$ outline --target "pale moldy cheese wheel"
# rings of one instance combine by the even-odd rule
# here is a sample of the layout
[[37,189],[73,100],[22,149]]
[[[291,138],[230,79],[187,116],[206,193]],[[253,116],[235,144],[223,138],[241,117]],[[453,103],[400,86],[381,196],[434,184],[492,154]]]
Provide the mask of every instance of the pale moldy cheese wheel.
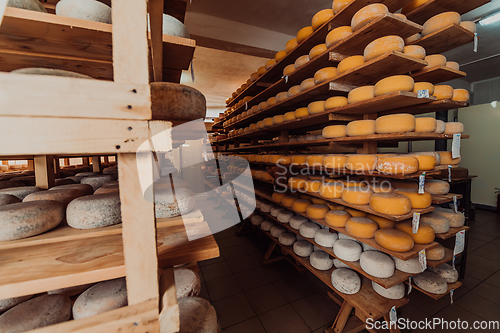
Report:
[[326,213],[324,219],[327,224],[333,227],[345,227],[345,225],[348,219],[351,218],[351,215],[345,211],[341,210],[332,210]]
[[290,219],[294,216],[294,213],[290,211],[286,210],[284,210],[279,212],[278,211],[277,217],[278,221],[284,223],[289,223]]
[[406,252],[411,250],[414,246],[414,242],[411,236],[402,231],[393,229],[379,229],[375,234],[375,239],[376,243],[386,249],[396,252]]
[[356,56],[351,56],[342,60],[339,64],[337,68],[337,71],[339,75],[350,70],[361,66],[365,63],[364,56],[358,55]]
[[411,210],[411,202],[409,198],[403,195],[395,193],[376,193],[371,196],[369,206],[375,211],[379,213],[390,215],[403,215],[409,213]]
[[422,35],[424,36],[428,35],[445,27],[454,24],[460,25],[461,21],[461,17],[459,13],[455,12],[446,12],[436,15],[425,22],[423,26]]
[[409,198],[410,199],[412,208],[417,209],[422,209],[430,207],[432,203],[432,197],[430,193],[421,193],[423,194],[418,193],[418,190],[410,189],[396,189],[395,191],[396,193],[401,194]]
[[50,295],[46,294],[41,296],[31,299],[17,305],[4,313],[0,317],[0,326],[3,332],[23,332],[71,320],[71,301],[69,297],[58,295]]
[[261,223],[261,229],[265,231],[270,231],[271,229],[275,224],[275,223],[271,221],[266,220]]
[[395,263],[395,265],[396,269],[406,273],[413,274],[418,274],[422,272],[422,268],[418,257],[415,257],[408,260],[402,260],[393,256],[391,256]]
[[109,175],[94,175],[96,176],[91,176],[83,178],[80,182],[82,184],[87,184],[92,186],[94,191],[95,191],[99,188],[104,184],[111,181],[115,181],[113,177]]
[[310,25],[299,30],[296,37],[297,41],[299,44],[304,40],[308,38],[313,32],[313,29]]
[[24,198],[23,202],[46,200],[54,201],[58,202],[62,204],[66,207],[71,201],[79,197],[84,196],[83,192],[76,189],[58,189],[60,190],[44,191],[35,192],[31,194]]
[[272,237],[277,238],[282,234],[286,232],[287,229],[284,227],[279,225],[275,225],[270,229],[270,233]]
[[301,257],[309,257],[313,251],[313,245],[307,241],[303,240],[301,240],[294,243],[293,246],[294,253]]
[[270,215],[274,217],[277,217],[278,213],[281,211],[287,210],[285,208],[277,206],[273,206],[275,207],[272,207],[270,211]]
[[445,294],[447,291],[447,284],[444,278],[434,273],[426,271],[422,273],[417,275],[413,279],[415,284],[420,288],[430,293],[437,294]]
[[376,282],[372,281],[372,287],[375,291],[377,293],[383,297],[396,300],[403,298],[405,295],[405,287],[403,283],[401,283],[392,287],[388,288],[387,289],[377,284]]
[[426,259],[429,260],[440,260],[444,259],[445,255],[445,249],[440,243],[438,246],[432,249],[426,250]]
[[34,236],[55,228],[58,225],[64,220],[64,215],[65,206],[59,202],[51,201],[35,201],[31,202],[16,203],[0,206],[0,219],[2,222],[2,228],[0,231],[0,241],[14,240]]
[[433,212],[421,215],[421,217],[420,221],[429,225],[433,228],[436,234],[444,233],[448,232],[450,228],[450,224],[449,220],[445,217],[441,215],[434,212]]
[[119,195],[115,193],[105,194],[86,196],[78,198],[70,202],[67,208],[66,214],[66,218],[69,226],[78,229],[92,229],[104,227],[117,224],[121,222],[120,200]]
[[317,231],[321,229],[319,225],[313,222],[307,222],[302,224],[301,224],[299,228],[299,232],[301,235],[302,236],[306,238],[312,239],[314,238]]
[[174,268],[174,275],[176,290],[176,294],[177,298],[198,296],[201,290],[201,282],[200,278],[198,274],[192,270],[183,268]]
[[334,270],[333,270],[331,278],[333,287],[337,290],[342,293],[351,295],[358,293],[361,287],[361,280],[357,273],[349,269],[345,268],[339,268]]
[[315,233],[314,238],[315,241],[318,245],[331,248],[338,239],[338,235],[336,233],[332,232],[331,232],[327,229],[320,229]]
[[24,200],[24,198],[30,194],[35,192],[42,191],[41,189],[35,186],[18,186],[20,187],[5,188],[0,190],[0,194],[8,194],[12,195],[16,197],[20,200]]
[[100,194],[115,193],[119,193],[119,189],[117,186],[116,188],[110,187],[102,187],[98,189],[93,193],[96,194]]
[[391,257],[383,253],[376,251],[369,251],[361,253],[360,258],[360,265],[363,270],[370,275],[379,278],[388,278],[393,276],[395,272],[395,264]]
[[428,270],[442,277],[446,282],[447,283],[455,283],[458,279],[458,271],[453,267],[445,263],[445,264],[435,268],[429,267],[428,266]]
[[34,295],[26,295],[28,296],[23,296],[11,298],[0,300],[0,313],[2,313],[21,303],[26,301],[32,297]]
[[296,237],[294,234],[290,233],[282,233],[278,238],[279,243],[286,246],[292,246],[296,241]]
[[43,5],[37,0],[10,0],[7,2],[7,6],[11,7],[18,8],[35,11],[47,13],[47,11]]
[[375,84],[374,91],[374,95],[375,97],[394,92],[401,91],[405,91],[412,92],[414,89],[414,80],[411,76],[405,75],[394,75],[396,76],[391,76],[383,79],[379,81]]
[[455,228],[461,227],[464,226],[465,222],[465,217],[461,212],[455,213],[454,210],[440,207],[435,207],[435,208],[434,212],[448,219],[449,223],[450,223],[450,227]]
[[105,4],[98,1],[92,0],[62,0],[57,3],[55,10],[56,14],[57,15],[63,16],[86,20],[111,24],[111,8]]
[[386,53],[394,51],[403,52],[405,43],[401,37],[397,36],[384,36],[373,41],[367,45],[364,51],[364,59],[366,62],[370,60],[378,57]]
[[366,6],[358,11],[353,17],[351,23],[351,27],[354,32],[360,29],[374,20],[378,18],[386,15],[389,13],[388,9],[385,5],[381,4],[372,4],[367,6]]
[[329,254],[323,251],[314,251],[310,256],[310,260],[311,266],[319,270],[328,270],[332,268],[333,266],[333,261],[334,260],[330,259]]
[[[342,260],[350,262],[354,262],[359,260],[362,252],[362,248],[360,244],[355,241],[347,239],[339,239],[334,243],[333,248],[335,256]],[[341,233],[338,237],[340,238]]]
[[219,329],[216,312],[213,306],[205,299],[198,297],[184,297],[178,300],[179,306],[179,312],[180,328],[179,333],[193,333],[197,332],[202,333],[217,333]]
[[189,189],[180,187],[175,187],[175,195],[172,188],[167,188],[155,191],[155,214],[156,218],[165,218],[177,216],[191,212],[194,209],[195,205],[194,193]]
[[362,238],[369,239],[374,238],[375,233],[378,229],[378,224],[372,220],[368,218],[360,217],[352,217],[346,221],[345,228],[348,233],[353,236],[358,238]]
[[352,28],[349,26],[343,26],[336,28],[329,32],[326,38],[325,43],[326,41],[326,46],[329,48],[343,40],[353,34]]
[[324,9],[315,14],[312,19],[312,23],[311,25],[314,31],[315,30],[316,30],[321,26],[330,20],[334,15],[334,13],[333,9]]
[[407,221],[405,222],[400,222],[395,225],[395,229],[400,230],[406,233],[411,236],[416,244],[429,244],[434,241],[435,237],[435,233],[432,227],[426,223],[420,222],[418,231],[414,235],[412,228],[412,221]]
[[300,216],[293,216],[289,221],[290,226],[294,229],[299,230],[301,225],[304,223],[309,222],[309,221],[306,217]]
[[18,198],[10,194],[0,194],[0,206],[6,205],[9,204],[18,203],[22,201],[18,199]]
[[338,259],[333,259],[333,263],[336,268],[346,268],[350,269],[350,266],[349,266]]
[[257,226],[261,224],[263,221],[264,220],[262,216],[258,215],[255,215],[251,217],[251,222],[253,225],[257,225]]

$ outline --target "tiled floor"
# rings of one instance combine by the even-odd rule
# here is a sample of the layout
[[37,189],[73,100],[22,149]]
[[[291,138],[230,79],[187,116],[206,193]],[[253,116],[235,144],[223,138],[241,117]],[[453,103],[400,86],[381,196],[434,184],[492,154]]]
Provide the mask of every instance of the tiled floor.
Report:
[[[252,233],[246,236],[236,237],[234,233],[237,228],[234,227],[214,235],[221,249],[221,257],[199,263],[203,282],[201,296],[210,301],[216,309],[223,333],[281,333],[324,332],[325,328],[332,325],[339,310],[338,306],[326,297],[327,287],[310,272],[300,273],[285,261],[277,262],[265,268],[259,263],[271,240]],[[398,311],[398,317],[413,320],[423,320],[427,318],[442,318],[449,321],[458,319],[466,321],[500,320],[500,215],[486,211],[476,211],[476,221],[470,223],[472,229],[469,233],[468,265],[464,285],[455,292],[453,305],[448,296],[436,301],[414,290],[409,296],[410,303]],[[201,209],[209,209],[214,202],[199,203]],[[472,332],[473,330],[453,330],[457,332]],[[428,332],[416,329],[411,332]],[[494,332],[485,329],[478,332]],[[445,329],[437,332],[447,332]]]

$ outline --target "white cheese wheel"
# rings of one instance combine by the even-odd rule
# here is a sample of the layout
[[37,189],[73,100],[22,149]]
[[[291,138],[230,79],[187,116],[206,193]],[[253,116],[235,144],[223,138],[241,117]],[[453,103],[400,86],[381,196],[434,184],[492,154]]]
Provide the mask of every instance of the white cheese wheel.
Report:
[[125,278],[121,278],[99,283],[91,287],[81,294],[76,300],[73,306],[73,315],[74,319],[78,319],[85,318],[126,306],[128,304],[127,297],[127,291]]
[[325,252],[320,250],[321,251],[315,251],[311,254],[309,259],[310,259],[311,266],[319,270],[328,270],[332,268],[333,266],[333,260],[331,259],[330,258],[329,254]]
[[394,51],[403,52],[405,44],[403,39],[398,36],[384,36],[373,41],[367,45],[364,51],[364,59],[366,62],[370,60],[378,57],[386,53]]
[[450,227],[454,228],[458,228],[464,226],[465,222],[465,217],[462,213],[458,212],[456,214],[454,210],[440,207],[435,207],[435,208],[434,212],[446,218],[447,218],[450,223]]
[[461,17],[459,13],[455,12],[445,12],[440,14],[436,15],[425,22],[423,26],[422,35],[425,36],[430,34],[441,29],[450,25],[455,24],[460,25],[461,21]]
[[107,5],[101,2],[93,0],[62,0],[57,3],[55,10],[56,15],[69,17],[79,19],[105,23],[110,24],[112,23],[111,8]]
[[301,257],[308,257],[312,254],[313,250],[313,245],[307,241],[303,240],[301,240],[294,243],[293,246],[294,253]]
[[458,272],[455,268],[450,265],[446,263],[436,268],[428,267],[428,270],[442,277],[446,282],[447,283],[453,283],[457,282],[459,276]]
[[415,284],[422,289],[430,293],[437,294],[445,294],[447,291],[447,284],[444,278],[434,273],[426,271],[418,275],[413,278]]
[[305,223],[309,222],[309,221],[306,217],[298,215],[290,218],[289,222],[290,226],[294,229],[299,230],[301,225]]
[[415,257],[405,261],[395,257],[391,256],[394,262],[395,262],[395,266],[397,270],[410,274],[420,274],[422,271],[422,267],[421,269],[419,258]]
[[275,224],[274,222],[266,220],[264,220],[261,224],[261,226],[260,224],[262,230],[266,231],[270,231],[271,229]]
[[294,62],[295,69],[297,69],[303,66],[309,62],[310,60],[309,55],[304,55],[296,59],[295,64]]
[[327,229],[320,229],[315,233],[314,238],[315,242],[320,246],[332,248],[334,244],[338,239],[338,237],[337,233],[333,233],[331,232]]
[[44,200],[56,201],[62,204],[66,207],[71,201],[79,197],[84,196],[84,192],[74,189],[58,189],[60,190],[45,191],[41,191],[35,192],[27,196],[23,200],[23,202],[37,201]]
[[266,213],[270,213],[271,210],[275,205],[269,202],[264,202],[262,203],[260,208],[262,212]]
[[433,212],[421,215],[421,217],[420,221],[429,224],[434,230],[436,234],[449,232],[450,226],[450,221],[445,217],[441,215],[434,212]]
[[197,273],[192,270],[183,268],[174,268],[174,276],[176,291],[176,295],[178,299],[184,297],[194,297],[198,296],[201,290],[201,282],[200,277]]
[[444,134],[452,135],[453,134],[460,134],[464,132],[464,127],[463,123],[457,122],[446,122],[445,125],[445,130]]
[[366,6],[359,10],[353,17],[351,21],[351,27],[354,32],[360,29],[374,20],[380,17],[386,16],[389,12],[387,7],[383,4],[373,4]]
[[346,268],[350,269],[350,266],[349,266],[340,260],[339,259],[335,259],[334,258],[333,263],[336,268]]
[[216,312],[213,306],[205,299],[198,297],[183,297],[178,300],[179,308],[180,333],[184,332],[189,333],[193,332],[208,333],[217,333],[219,329]]
[[279,225],[275,225],[270,229],[270,233],[272,237],[278,238],[281,234],[285,233],[287,229],[284,227]]
[[[362,252],[362,248],[360,244],[354,241],[346,239],[339,239],[339,240],[335,242],[333,247],[335,256],[342,260],[351,262],[358,261]],[[340,234],[339,237],[340,238]]]
[[286,233],[282,233],[278,238],[279,243],[285,246],[292,246],[296,241],[297,240],[295,234],[284,232]]
[[426,180],[424,187],[424,190],[432,195],[444,195],[449,193],[450,189],[450,184],[447,182],[440,180]]
[[[34,193],[35,192],[42,191],[41,189],[35,186],[18,186],[20,187],[16,187],[4,188],[0,190],[0,194],[7,194],[12,195],[16,197],[21,201],[30,194]],[[5,182],[8,183],[10,182]]]
[[194,193],[189,189],[176,186],[175,189],[175,193],[172,187],[157,189],[154,196],[155,208],[155,218],[167,218],[177,216],[191,212],[194,209],[195,205]]
[[0,194],[0,206],[7,205],[7,204],[20,203],[21,201],[16,197],[10,194]]
[[395,264],[391,257],[381,252],[375,251],[367,251],[360,254],[360,265],[363,270],[370,275],[379,278],[388,278],[393,276],[395,272]]
[[279,212],[282,211],[286,210],[285,208],[278,206],[273,206],[270,211],[270,215],[274,217],[277,217]]
[[7,6],[10,7],[18,8],[23,9],[40,12],[47,13],[47,11],[40,1],[36,0],[10,0],[8,1],[7,2]]
[[388,288],[387,289],[379,285],[373,281],[372,282],[372,286],[376,293],[377,293],[383,297],[389,299],[397,300],[403,298],[405,295],[405,287],[403,283],[401,283],[392,287]]
[[300,235],[306,238],[312,239],[314,238],[317,231],[321,229],[319,225],[313,222],[307,222],[300,225],[299,230]]
[[334,270],[333,270],[331,278],[333,287],[337,290],[342,293],[351,295],[358,293],[361,287],[361,280],[357,273],[349,269],[345,268],[339,268]]
[[379,250],[365,243],[362,243],[363,252],[372,251],[379,251]]
[[353,241],[359,244],[363,244],[360,241],[354,238],[353,238],[350,236],[343,233],[338,233],[339,240],[348,240]]

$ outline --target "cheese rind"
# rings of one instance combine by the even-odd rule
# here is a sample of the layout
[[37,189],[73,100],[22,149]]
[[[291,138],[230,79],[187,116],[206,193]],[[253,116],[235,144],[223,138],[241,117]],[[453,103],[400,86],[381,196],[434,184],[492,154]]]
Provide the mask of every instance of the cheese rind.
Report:
[[285,50],[288,54],[289,53],[295,48],[298,46],[298,43],[296,38],[294,38],[290,40],[286,43]]
[[372,220],[368,218],[360,217],[352,217],[346,221],[345,228],[348,233],[353,236],[358,238],[362,238],[369,239],[374,238],[375,233],[378,229],[378,224]]
[[334,13],[338,13],[339,12],[350,4],[354,0],[334,0],[332,6]]
[[408,45],[410,46],[405,46],[403,50],[404,54],[407,55],[414,57],[418,59],[425,60],[426,54],[426,50],[422,46],[416,45]]
[[303,81],[300,86],[301,92],[302,92],[311,88],[315,86],[314,79],[315,78],[310,78]]
[[310,115],[324,112],[325,110],[325,106],[324,108],[325,102],[326,101],[317,101],[310,103],[308,106],[308,112]]
[[391,76],[383,79],[379,81],[375,84],[374,91],[374,95],[375,97],[399,91],[403,91],[412,92],[414,89],[414,80],[411,76],[405,75],[394,75],[396,76]]
[[319,229],[314,236],[314,239],[317,244],[324,247],[328,247],[331,248],[338,239],[338,235],[335,233],[330,232],[328,229]]
[[359,10],[353,17],[351,21],[351,27],[354,32],[360,29],[374,20],[380,17],[386,16],[389,12],[387,7],[383,4],[373,4],[366,6]]
[[334,244],[333,248],[335,256],[342,260],[350,262],[354,262],[359,260],[362,252],[362,248],[360,244],[355,241],[346,239],[338,239]]
[[374,86],[364,86],[353,89],[349,92],[348,97],[348,104],[353,104],[369,100],[374,98],[375,96],[375,91]]
[[282,233],[278,238],[279,243],[286,246],[292,246],[296,241],[296,237],[294,234],[290,233]]
[[433,228],[436,234],[445,233],[449,231],[450,227],[450,221],[445,217],[441,215],[434,212],[429,213],[421,215],[420,221],[429,225]]
[[349,204],[364,205],[368,205],[370,201],[371,196],[373,195],[373,191],[371,189],[364,187],[346,187],[343,191],[341,196],[342,200]]
[[375,134],[376,130],[376,124],[375,120],[358,120],[356,121],[352,121],[347,124],[346,131],[347,136],[360,136],[371,135]]
[[461,17],[459,13],[455,12],[446,12],[436,15],[425,22],[423,26],[422,35],[424,36],[428,35],[445,27],[454,24],[460,25],[461,21]]
[[303,66],[310,61],[309,55],[304,55],[298,58],[297,58],[294,64],[295,68],[297,69]]
[[413,91],[414,93],[418,93],[419,90],[429,90],[429,94],[430,96],[434,94],[434,85],[428,82],[416,82],[414,86],[414,90]]
[[429,244],[433,242],[435,238],[435,233],[433,228],[429,225],[423,222],[419,224],[419,229],[414,235],[412,228],[412,221],[407,221],[403,222],[396,223],[395,228],[404,232],[411,236],[416,244]]
[[297,34],[296,38],[299,45],[303,40],[304,40],[310,36],[313,32],[313,28],[311,26],[307,26],[307,27],[302,28]]
[[314,31],[327,22],[334,16],[334,12],[333,9],[324,9],[315,14],[312,19],[312,23],[311,25]]
[[330,183],[325,183],[321,184],[319,191],[319,194],[323,197],[330,199],[336,199],[341,198],[343,190],[344,190],[344,186],[342,183],[338,182],[328,182]]
[[440,276],[449,284],[457,282],[459,275],[457,270],[453,267],[446,263],[442,265],[435,268],[431,267],[427,268],[430,269],[428,270]]
[[411,250],[414,246],[414,241],[412,237],[404,232],[399,230],[391,229],[379,229],[375,234],[375,240],[377,244],[388,250],[396,252],[406,252]]
[[453,95],[452,99],[453,101],[464,102],[468,102],[470,98],[469,92],[465,89],[454,89],[453,91]]
[[419,167],[419,163],[417,158],[413,156],[403,155],[397,155],[393,157],[384,157],[378,158],[376,168],[378,172],[389,175],[406,175],[414,173],[418,171]]
[[325,168],[336,169],[343,169],[345,166],[347,160],[347,156],[343,155],[326,155],[323,160],[323,165]]
[[360,258],[360,265],[363,270],[370,275],[379,278],[389,278],[393,276],[395,272],[395,264],[391,257],[381,252],[375,251],[369,251],[361,253]]
[[352,295],[358,293],[361,287],[361,280],[359,276],[355,272],[350,269],[344,268],[340,268],[333,270],[331,278],[333,287],[340,292],[345,294]]
[[328,126],[323,129],[322,132],[323,137],[327,138],[327,139],[331,138],[335,138],[346,137],[347,135],[347,129],[346,125],[331,125],[333,126]]
[[342,60],[339,64],[337,68],[338,75],[339,75],[350,70],[361,66],[365,63],[364,56],[358,55],[354,56],[351,56]]
[[394,51],[403,52],[405,44],[403,39],[398,36],[384,36],[373,41],[367,45],[364,51],[364,58],[365,62],[378,57],[386,53]]
[[434,273],[426,271],[416,276],[413,279],[415,284],[420,288],[430,293],[435,294],[444,294],[448,291],[447,284],[444,278]]
[[432,133],[436,131],[437,126],[437,122],[435,118],[431,117],[418,117],[420,118],[415,118],[415,129],[414,131],[418,133]]
[[362,172],[371,171],[375,170],[377,165],[377,155],[367,155],[357,154],[355,155],[348,155],[345,166],[348,169],[354,171],[358,171]]
[[455,211],[454,210],[440,207],[435,207],[435,208],[434,212],[446,218],[447,218],[450,223],[450,227],[454,228],[458,228],[464,226],[465,222],[465,215],[459,212],[455,213]]
[[327,51],[327,47],[326,44],[320,44],[315,46],[310,50],[309,55],[309,57],[311,60],[317,57],[326,51]]
[[309,205],[306,209],[306,215],[312,219],[320,219],[318,220],[324,219],[325,215],[329,210],[329,209],[326,205],[322,205],[312,204],[314,205]]
[[310,260],[311,266],[319,270],[328,270],[332,268],[333,266],[333,261],[334,260],[330,259],[329,254],[323,251],[314,251],[310,256]]
[[378,117],[375,122],[375,132],[378,134],[384,134],[404,132],[413,132],[416,127],[416,121],[414,116],[410,114],[392,114],[394,115],[389,115]]
[[335,67],[326,67],[317,71],[314,75],[315,85],[317,85],[330,80],[337,76],[337,68]]
[[403,195],[395,193],[376,193],[372,195],[369,203],[371,208],[375,211],[383,214],[392,215],[403,215],[408,214],[411,210],[411,202],[409,198]]
[[341,107],[347,105],[348,105],[348,101],[347,97],[341,96],[335,96],[330,98],[325,101],[325,110],[327,110]]
[[326,41],[326,46],[329,48],[343,40],[353,34],[352,28],[349,26],[343,26],[336,28],[329,32],[326,38],[325,43]]
[[437,85],[435,86],[434,87],[434,92],[433,96],[437,98],[437,100],[452,100],[454,91],[452,87],[448,85]]
[[312,244],[307,241],[303,240],[294,243],[293,246],[294,253],[301,257],[308,257],[312,254],[313,250],[314,249]]
[[388,288],[387,289],[377,284],[376,282],[372,281],[372,287],[376,293],[385,298],[390,299],[397,300],[403,298],[405,295],[405,287],[403,283],[401,283],[392,287]]
[[444,259],[445,255],[445,249],[440,243],[437,247],[430,249],[426,250],[426,259],[429,260],[440,260]]

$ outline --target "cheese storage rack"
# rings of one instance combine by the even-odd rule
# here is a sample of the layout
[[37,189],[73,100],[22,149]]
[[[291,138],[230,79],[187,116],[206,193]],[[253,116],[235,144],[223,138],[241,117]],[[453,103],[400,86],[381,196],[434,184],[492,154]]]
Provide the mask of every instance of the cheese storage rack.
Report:
[[[208,259],[220,255],[212,235],[190,242],[187,237],[184,224],[187,220],[201,230],[206,230],[207,225],[201,212],[197,210],[182,217],[155,220],[153,203],[144,199],[138,175],[138,160],[141,159],[141,179],[153,181],[153,162],[135,154],[139,147],[157,134],[172,129],[172,122],[152,120],[149,76],[156,81],[179,82],[181,71],[189,67],[196,43],[190,39],[161,35],[163,0],[121,0],[112,2],[112,25],[57,16],[49,13],[57,1],[48,1],[49,14],[7,7],[0,28],[2,62],[0,70],[7,71],[21,67],[51,67],[79,72],[104,80],[90,80],[62,77],[0,73],[0,138],[4,143],[0,149],[0,159],[34,159],[36,186],[46,189],[53,186],[54,158],[79,157],[115,155],[118,161],[122,224],[94,230],[79,230],[62,226],[37,236],[11,242],[0,242],[0,299],[45,292],[51,290],[122,277],[127,277],[128,306],[91,317],[62,323],[35,330],[41,332],[160,332],[178,332],[179,317],[172,266]],[[166,13],[171,8],[184,16],[186,0],[170,0],[165,2]],[[150,13],[151,31],[149,40],[146,30],[146,12]],[[168,136],[165,147],[172,147],[172,138]],[[153,56],[150,63],[148,42]]]

